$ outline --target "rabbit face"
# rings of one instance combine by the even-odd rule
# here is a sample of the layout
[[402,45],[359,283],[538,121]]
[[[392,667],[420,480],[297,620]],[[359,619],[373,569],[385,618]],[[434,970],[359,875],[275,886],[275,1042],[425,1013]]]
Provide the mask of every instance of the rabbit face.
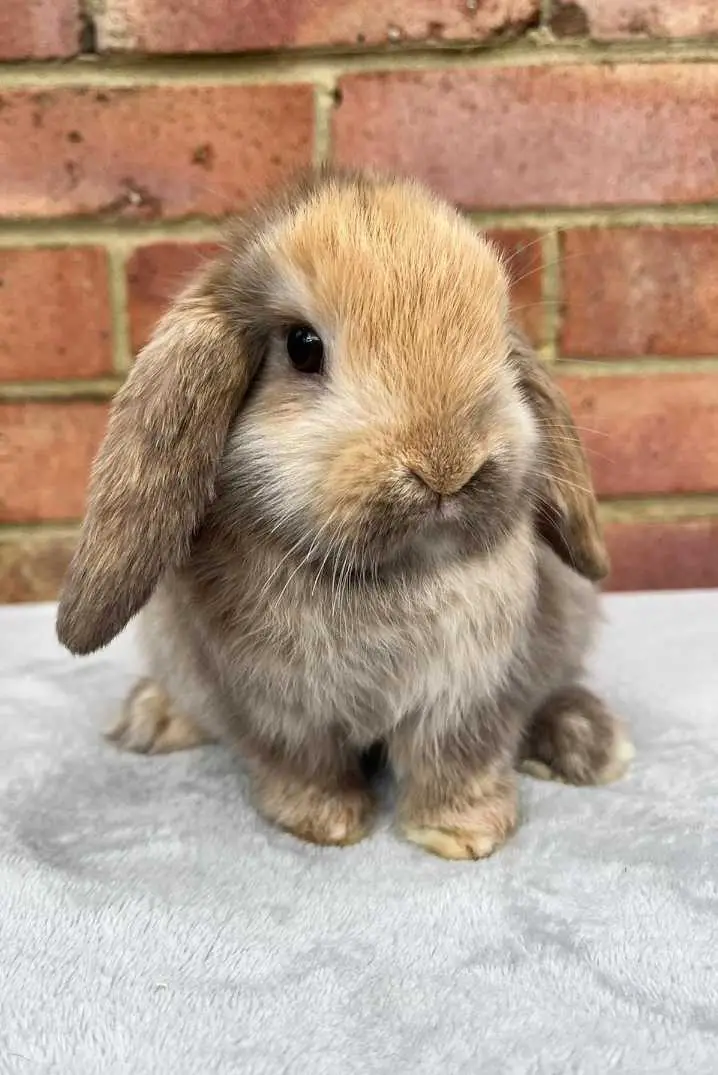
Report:
[[[247,308],[243,323],[263,356],[252,391],[232,428],[220,470],[218,509],[245,526],[250,520],[312,559],[349,561],[353,570],[373,570],[399,558],[429,555],[448,544],[465,553],[490,550],[521,517],[537,430],[508,358],[507,281],[494,249],[455,213],[412,184],[321,191],[297,213],[269,229],[262,242],[238,257],[233,269],[238,307]],[[243,295],[249,279],[254,281],[252,313]]]

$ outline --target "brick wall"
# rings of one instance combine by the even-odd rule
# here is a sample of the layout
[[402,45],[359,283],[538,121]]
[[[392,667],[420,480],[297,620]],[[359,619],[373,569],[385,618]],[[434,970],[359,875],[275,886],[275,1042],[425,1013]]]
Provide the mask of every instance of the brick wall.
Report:
[[3,0],[0,33],[0,601],[53,597],[81,516],[88,465],[103,429],[108,400],[165,303],[188,271],[212,249],[216,220],[308,162],[372,163],[416,173],[458,203],[512,253],[517,312],[546,359],[557,364],[592,458],[612,551],[614,589],[718,585],[718,6],[714,0],[443,0],[285,0]]

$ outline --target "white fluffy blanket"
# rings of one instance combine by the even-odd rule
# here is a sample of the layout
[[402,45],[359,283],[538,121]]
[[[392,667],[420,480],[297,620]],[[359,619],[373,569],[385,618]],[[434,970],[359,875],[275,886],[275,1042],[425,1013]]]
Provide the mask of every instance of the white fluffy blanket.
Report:
[[246,802],[244,779],[228,754],[217,748],[154,759],[119,754],[101,738],[137,667],[128,635],[94,658],[74,661],[54,643],[50,606],[0,610],[0,1073],[224,1075],[478,1075],[606,1075],[610,1072],[717,1075],[718,1052],[718,593],[609,598],[609,625],[595,663],[595,681],[632,724],[639,754],[630,778],[611,788],[581,790],[523,781],[524,826],[508,847],[487,862],[450,864],[399,841],[387,816],[372,839],[349,850],[306,847],[262,822]]

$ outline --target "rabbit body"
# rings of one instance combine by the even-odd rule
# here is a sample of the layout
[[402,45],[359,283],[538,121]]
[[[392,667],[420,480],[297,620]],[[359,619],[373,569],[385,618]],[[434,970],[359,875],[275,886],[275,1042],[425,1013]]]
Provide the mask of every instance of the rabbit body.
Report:
[[81,542],[70,570],[58,617],[59,636],[77,653],[104,645],[137,610],[150,678],[134,690],[113,736],[128,749],[169,750],[217,738],[240,752],[249,768],[258,805],[265,815],[299,836],[321,843],[351,843],[369,830],[374,798],[360,763],[363,750],[380,740],[399,781],[399,816],[406,837],[445,858],[479,858],[492,852],[516,827],[516,767],[521,763],[536,775],[582,783],[610,780],[623,771],[631,750],[619,723],[579,679],[599,617],[596,582],[608,570],[588,468],[567,405],[552,377],[511,325],[507,274],[495,250],[453,210],[410,181],[329,174],[237,224],[225,253],[191,284],[160,324],[115,402],[106,441],[96,461]]
[[296,752],[334,729],[350,749],[363,749],[388,736],[405,720],[415,719],[429,741],[455,729],[480,740],[505,740],[505,750],[514,752],[534,710],[555,690],[576,680],[598,623],[598,598],[594,587],[562,564],[550,550],[536,547],[528,518],[496,557],[441,563],[419,579],[340,584],[337,577],[317,575],[310,564],[297,571],[295,562],[280,566],[283,553],[237,546],[235,535],[209,532],[190,564],[164,581],[138,619],[150,674],[193,720],[215,738],[239,745],[248,735],[280,741]]

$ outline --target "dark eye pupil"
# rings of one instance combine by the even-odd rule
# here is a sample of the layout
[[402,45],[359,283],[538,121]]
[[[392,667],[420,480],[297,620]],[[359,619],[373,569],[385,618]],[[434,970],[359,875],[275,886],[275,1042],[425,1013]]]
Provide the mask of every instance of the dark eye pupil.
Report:
[[287,353],[294,367],[302,373],[318,373],[322,371],[324,355],[324,346],[322,340],[311,326],[296,325],[289,328],[286,340]]

